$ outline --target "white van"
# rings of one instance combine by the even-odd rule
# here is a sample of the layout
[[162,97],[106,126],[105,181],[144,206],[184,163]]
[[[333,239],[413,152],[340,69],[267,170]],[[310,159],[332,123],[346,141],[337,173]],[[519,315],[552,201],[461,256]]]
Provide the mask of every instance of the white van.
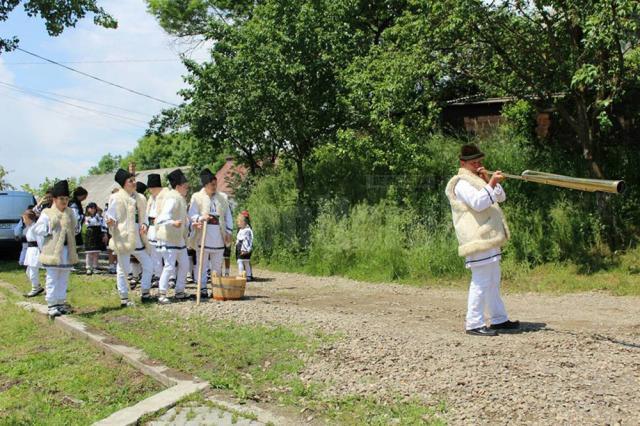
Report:
[[15,253],[21,247],[21,243],[15,240],[14,235],[14,228],[21,218],[22,213],[30,206],[36,205],[36,201],[33,195],[27,192],[21,191],[0,191],[0,255],[6,255]]

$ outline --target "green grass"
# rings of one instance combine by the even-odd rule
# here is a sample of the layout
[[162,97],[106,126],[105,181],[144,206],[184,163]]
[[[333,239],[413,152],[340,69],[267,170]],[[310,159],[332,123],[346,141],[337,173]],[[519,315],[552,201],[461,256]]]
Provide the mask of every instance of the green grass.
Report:
[[15,305],[13,295],[1,290],[0,307],[0,424],[73,425],[86,425],[106,417],[112,413],[133,404],[161,390],[162,386],[133,369],[125,363],[105,355],[85,341],[71,336],[54,327],[47,319],[35,313],[30,313]]
[[[640,296],[640,248],[615,257],[608,265],[594,272],[587,269],[583,266],[568,262],[562,263],[549,263],[531,268],[526,265],[513,263],[508,252],[505,255],[502,262],[502,290],[512,293],[525,293],[530,292],[556,294],[563,294],[596,291],[600,291],[617,296]],[[443,287],[464,290],[468,288],[470,277],[470,271],[465,271],[460,277],[438,278],[429,277],[419,278],[411,277],[392,280],[382,275],[368,275],[358,270],[340,274],[334,274],[348,278],[375,283],[394,283],[419,287]],[[253,266],[281,272],[294,272],[322,276],[329,276],[330,274],[311,270],[303,265],[294,267],[287,264],[262,262]],[[461,258],[456,261],[464,262]]]
[[[123,342],[143,349],[150,357],[178,370],[193,374],[210,382],[213,387],[224,390],[241,400],[255,399],[306,410],[304,415],[323,418],[332,423],[349,424],[387,424],[398,420],[402,424],[442,424],[438,417],[443,408],[428,407],[416,401],[407,402],[398,400],[385,405],[373,400],[356,396],[335,398],[322,396],[323,384],[305,384],[297,377],[307,358],[311,357],[319,346],[341,337],[306,332],[301,329],[268,325],[242,325],[229,321],[214,321],[194,314],[189,318],[174,318],[167,310],[159,309],[154,305],[141,305],[123,310],[119,309],[119,300],[114,288],[114,277],[72,275],[69,287],[68,301],[76,308],[77,316],[83,321],[112,335]],[[0,264],[0,279],[12,283],[22,291],[29,290],[29,284],[21,269],[7,262]],[[191,399],[184,404],[192,404]]]

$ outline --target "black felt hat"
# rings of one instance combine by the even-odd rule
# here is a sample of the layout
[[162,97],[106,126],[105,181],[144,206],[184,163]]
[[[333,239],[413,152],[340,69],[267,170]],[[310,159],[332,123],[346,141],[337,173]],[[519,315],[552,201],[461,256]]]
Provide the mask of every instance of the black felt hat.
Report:
[[186,177],[183,172],[179,169],[176,169],[167,175],[167,177],[172,188],[176,189],[176,186],[186,183],[188,181]]
[[55,197],[63,197],[61,196],[69,197],[70,195],[69,187],[68,182],[67,180],[60,180],[54,184],[52,191],[52,196]]
[[140,181],[136,182],[136,192],[140,194],[144,194],[144,193],[147,189],[147,185],[146,185],[142,182],[138,182]]
[[485,155],[477,146],[473,144],[463,145],[461,148],[459,159],[463,161],[468,161],[481,158],[485,156]]
[[161,182],[161,177],[159,174],[153,173],[148,175],[147,182],[147,187],[150,188],[157,188],[162,187]]
[[115,175],[115,181],[122,187],[124,187],[125,183],[129,178],[135,176],[122,168],[118,169]]
[[203,186],[206,185],[216,179],[216,175],[212,173],[210,169],[206,168],[200,172],[200,176],[201,182]]

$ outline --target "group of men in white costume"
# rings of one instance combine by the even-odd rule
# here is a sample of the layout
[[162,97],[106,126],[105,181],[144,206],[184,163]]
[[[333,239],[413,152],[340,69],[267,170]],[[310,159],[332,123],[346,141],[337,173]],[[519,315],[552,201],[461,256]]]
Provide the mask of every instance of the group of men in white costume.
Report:
[[111,196],[105,217],[112,234],[109,246],[118,255],[117,286],[122,306],[129,306],[133,304],[128,297],[129,286],[126,277],[131,270],[130,256],[136,257],[142,270],[141,302],[149,302],[152,275],[159,275],[159,291],[158,302],[162,304],[172,303],[168,296],[170,278],[175,278],[175,299],[180,300],[189,298],[185,291],[187,275],[192,266],[187,250],[188,246],[199,252],[203,229],[208,227],[204,247],[204,264],[202,280],[201,297],[208,297],[207,284],[207,270],[222,275],[223,255],[225,248],[230,246],[233,229],[233,220],[227,195],[217,191],[217,179],[209,169],[204,169],[200,175],[203,188],[192,196],[189,209],[186,202],[189,185],[187,178],[179,168],[167,175],[171,188],[162,188],[160,175],[155,174],[149,175],[146,187],[151,193],[147,201],[136,189],[135,175],[121,169],[116,172],[115,179],[122,188]]
[[470,284],[465,328],[467,334],[482,336],[496,336],[500,332],[507,332],[519,329],[519,321],[509,321],[500,293],[501,270],[500,272],[501,248],[509,239],[509,230],[499,203],[506,201],[506,195],[500,183],[505,177],[497,170],[491,177],[482,164],[484,155],[475,145],[464,145],[459,156],[460,164],[458,174],[451,179],[447,185],[445,192],[450,202],[454,225],[459,244],[458,254],[465,257],[465,266],[471,270],[472,278]]

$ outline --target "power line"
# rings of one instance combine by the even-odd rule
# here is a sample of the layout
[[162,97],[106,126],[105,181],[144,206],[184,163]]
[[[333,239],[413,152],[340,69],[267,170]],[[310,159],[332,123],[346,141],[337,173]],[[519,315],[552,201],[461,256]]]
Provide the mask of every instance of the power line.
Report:
[[16,49],[30,55],[77,73],[101,82],[121,89],[137,95],[141,96],[172,106],[177,107],[178,105],[140,92],[109,81],[105,80],[101,78],[78,70],[55,61],[44,57],[29,51],[23,49],[17,46]]
[[[171,59],[129,59],[107,60],[96,60],[74,61],[58,61],[59,64],[98,64],[121,63],[149,63],[172,62],[179,62],[182,60],[175,58]],[[51,62],[37,61],[32,61],[30,62],[4,62],[4,64],[11,65],[41,65],[46,64],[50,66]]]
[[131,125],[142,128],[134,123],[139,123],[148,124],[144,121],[104,111],[86,107],[86,106],[79,105],[64,101],[45,95],[35,94],[31,94],[25,90],[13,88],[9,86],[5,86],[3,83],[3,86],[11,90],[17,91],[26,94],[30,96],[37,96],[49,100],[90,112],[97,114],[108,116],[125,122]]
[[103,106],[128,112],[149,118],[150,118],[150,114],[124,108],[117,106],[93,101],[84,99],[76,98],[57,93],[19,86],[6,82],[0,81],[0,84],[14,88],[19,89],[36,94],[43,94],[50,95],[81,102]]
[[[76,119],[80,118],[79,116],[70,114],[56,109],[48,107],[32,100],[33,99],[22,97],[24,98],[13,96],[9,93],[5,93],[3,96],[4,99],[10,98],[18,101],[19,102],[26,102],[36,107],[55,113],[68,118]],[[120,129],[113,127],[104,125],[103,123],[97,122],[94,124],[109,130],[120,132],[126,132],[133,135],[132,130],[126,129]],[[0,87],[0,89],[4,89],[7,90],[8,88],[4,87]]]

